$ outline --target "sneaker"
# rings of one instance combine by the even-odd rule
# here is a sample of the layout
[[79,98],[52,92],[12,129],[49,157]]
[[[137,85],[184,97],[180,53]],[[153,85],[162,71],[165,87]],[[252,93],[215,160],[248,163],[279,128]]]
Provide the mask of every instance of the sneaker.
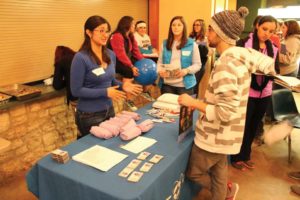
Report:
[[292,185],[291,187],[291,191],[300,196],[300,186],[298,185]]
[[239,185],[236,183],[228,182],[227,185],[227,192],[226,199],[224,200],[235,200],[236,196],[237,196],[237,193],[239,189]]
[[140,94],[142,95],[141,96],[145,98],[147,100],[153,102],[156,100],[152,97],[151,96],[149,92],[144,92]]
[[300,180],[300,171],[296,171],[298,172],[289,172],[288,175],[289,177],[295,179],[296,180]]
[[137,111],[138,109],[135,105],[133,101],[129,100],[127,100],[126,102],[125,100],[125,105],[132,111]]

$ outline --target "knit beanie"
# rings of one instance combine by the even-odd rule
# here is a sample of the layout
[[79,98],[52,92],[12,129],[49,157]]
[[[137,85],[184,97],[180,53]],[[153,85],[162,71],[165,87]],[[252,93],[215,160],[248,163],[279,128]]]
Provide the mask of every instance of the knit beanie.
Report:
[[236,44],[236,40],[238,40],[240,35],[244,29],[245,23],[245,18],[248,14],[249,12],[247,8],[245,7],[241,7],[237,10],[239,11],[231,10],[227,10],[217,13],[212,17],[210,25],[214,30],[219,37],[224,41],[229,44],[234,45]]

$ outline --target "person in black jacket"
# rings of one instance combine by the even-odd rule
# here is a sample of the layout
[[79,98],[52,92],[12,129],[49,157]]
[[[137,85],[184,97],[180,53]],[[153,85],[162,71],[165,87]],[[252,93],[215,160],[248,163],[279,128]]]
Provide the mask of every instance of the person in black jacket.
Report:
[[69,48],[64,46],[57,46],[55,52],[55,57],[54,66],[55,66],[53,82],[53,87],[55,90],[59,90],[65,88],[66,88],[66,92],[67,104],[75,105],[78,97],[74,97],[71,93],[70,86],[70,71],[72,60],[76,52]]

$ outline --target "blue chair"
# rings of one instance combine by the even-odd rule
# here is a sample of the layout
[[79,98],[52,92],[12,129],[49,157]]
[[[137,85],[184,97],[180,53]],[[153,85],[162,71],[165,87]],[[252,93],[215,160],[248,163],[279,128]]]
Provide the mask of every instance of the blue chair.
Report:
[[[291,91],[287,89],[279,89],[277,90],[273,90],[272,98],[273,108],[274,117],[277,122],[284,121],[282,120],[287,120],[291,123],[294,128],[300,128],[300,115],[297,109],[297,108],[293,95]],[[288,162],[291,163],[291,137],[289,134],[288,139]]]

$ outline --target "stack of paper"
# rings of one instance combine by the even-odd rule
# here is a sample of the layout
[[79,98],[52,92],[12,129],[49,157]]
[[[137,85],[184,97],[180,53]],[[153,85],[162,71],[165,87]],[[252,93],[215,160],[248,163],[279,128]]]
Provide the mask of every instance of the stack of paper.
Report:
[[107,171],[127,157],[127,155],[117,152],[101,146],[100,145],[96,145],[79,153],[73,156],[72,159],[76,161],[93,167],[98,169],[102,171]]
[[276,75],[275,78],[275,83],[276,83],[291,90],[296,92],[300,92],[300,80],[295,77],[286,76]]
[[178,97],[180,96],[173,94],[170,93],[166,93],[158,97],[156,102],[154,102],[152,106],[155,108],[164,109],[176,112],[179,112],[180,110],[180,105],[178,103]]

